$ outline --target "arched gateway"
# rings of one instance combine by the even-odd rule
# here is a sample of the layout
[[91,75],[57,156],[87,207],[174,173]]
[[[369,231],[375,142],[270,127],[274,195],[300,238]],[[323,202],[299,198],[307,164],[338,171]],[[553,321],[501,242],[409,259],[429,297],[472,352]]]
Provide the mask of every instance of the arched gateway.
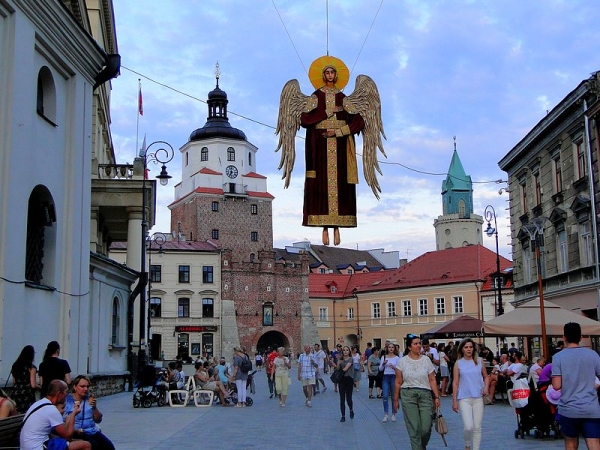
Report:
[[264,353],[267,349],[272,350],[276,349],[282,346],[286,348],[286,351],[290,349],[290,343],[287,337],[283,333],[276,331],[270,331],[263,334],[259,339],[256,345],[256,351],[260,353]]

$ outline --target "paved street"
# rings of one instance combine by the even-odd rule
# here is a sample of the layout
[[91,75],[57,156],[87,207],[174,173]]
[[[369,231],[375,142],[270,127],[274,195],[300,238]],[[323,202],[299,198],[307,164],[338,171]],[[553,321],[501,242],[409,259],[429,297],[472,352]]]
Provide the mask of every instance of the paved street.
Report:
[[[237,448],[333,449],[370,449],[411,448],[400,411],[397,422],[382,423],[383,411],[381,399],[368,399],[367,381],[363,379],[359,392],[354,393],[356,417],[343,423],[339,422],[339,397],[327,379],[328,391],[313,398],[313,408],[305,408],[301,385],[293,379],[286,408],[280,408],[276,399],[269,399],[265,371],[256,374],[257,393],[253,395],[254,405],[246,408],[226,408],[218,406],[207,408],[196,408],[192,404],[185,408],[157,407],[134,409],[131,401],[132,393],[124,393],[98,399],[98,406],[105,416],[101,428],[113,441],[118,449],[156,449],[217,448],[222,449]],[[496,404],[485,407],[482,449],[563,449],[563,441],[550,438],[536,440],[533,436],[515,440],[516,417],[514,410],[507,404]],[[460,416],[451,411],[451,397],[442,398],[442,408],[450,429],[447,439],[449,449],[464,449]],[[441,439],[434,430],[428,450],[445,448]]]

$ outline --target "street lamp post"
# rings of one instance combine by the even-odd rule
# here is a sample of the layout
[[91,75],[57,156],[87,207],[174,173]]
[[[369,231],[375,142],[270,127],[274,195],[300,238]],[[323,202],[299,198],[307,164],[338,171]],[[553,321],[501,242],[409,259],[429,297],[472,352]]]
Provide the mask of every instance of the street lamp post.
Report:
[[[172,146],[164,141],[155,141],[140,152],[140,156],[143,160],[142,204],[142,239],[141,254],[140,275],[144,284],[148,281],[148,274],[146,268],[146,248],[147,230],[148,226],[147,221],[146,187],[147,167],[149,162],[162,165],[160,174],[156,177],[163,186],[167,185],[171,176],[167,174],[166,165],[174,158],[174,151]],[[139,323],[139,341],[138,368],[141,369],[146,366],[148,360],[145,347],[146,331],[145,327],[146,305],[146,291],[145,286],[140,292]],[[151,152],[153,146],[159,146],[157,150]]]
[[[497,217],[494,209],[490,204],[485,208],[484,215],[485,219],[488,223],[487,229],[485,231],[488,237],[495,235],[496,251],[496,259],[497,277],[500,277],[501,272],[500,271],[499,245],[498,236],[497,221]],[[504,311],[502,299],[502,289],[500,281],[496,278],[496,284],[498,304],[497,310],[496,312],[498,316],[503,315]],[[494,227],[491,226],[491,222],[492,218],[494,222]]]
[[547,218],[543,217],[537,217],[522,227],[528,234],[530,238],[531,245],[535,245],[535,249],[538,284],[538,289],[540,304],[540,313],[543,357],[548,358],[549,355],[548,350],[545,316],[543,285],[541,262],[541,251],[540,247],[543,239],[543,232],[544,224]]
[[152,349],[151,319],[152,315],[152,294],[151,296],[152,288],[152,282],[153,280],[151,275],[152,271],[152,246],[154,243],[158,245],[158,254],[164,254],[163,245],[167,240],[166,234],[159,232],[155,232],[152,236],[148,237],[147,243],[148,245],[148,264],[150,273],[148,279],[148,293],[147,298],[149,303],[147,311],[147,332],[148,350],[149,360],[151,359]]

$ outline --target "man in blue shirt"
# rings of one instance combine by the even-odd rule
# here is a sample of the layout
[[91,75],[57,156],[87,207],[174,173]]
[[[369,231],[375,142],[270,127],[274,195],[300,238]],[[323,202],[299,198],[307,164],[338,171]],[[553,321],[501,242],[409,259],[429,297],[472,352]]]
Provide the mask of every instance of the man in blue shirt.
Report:
[[552,385],[555,390],[561,390],[561,395],[558,406],[559,421],[565,444],[565,450],[576,450],[578,446],[580,433],[584,438],[588,449],[600,450],[600,405],[594,383],[595,377],[600,376],[600,356],[590,349],[580,347],[579,343],[581,339],[581,326],[577,323],[572,322],[564,325],[564,332],[565,348],[553,357],[552,368]]

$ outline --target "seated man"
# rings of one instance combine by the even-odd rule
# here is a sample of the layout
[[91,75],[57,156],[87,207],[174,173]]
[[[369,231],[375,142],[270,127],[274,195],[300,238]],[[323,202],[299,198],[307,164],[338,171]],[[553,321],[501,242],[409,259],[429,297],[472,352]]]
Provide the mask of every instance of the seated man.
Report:
[[195,368],[196,366],[196,372],[194,376],[196,384],[200,389],[209,390],[215,392],[218,396],[220,402],[222,406],[227,406],[225,399],[229,397],[229,394],[220,380],[215,380],[211,378],[206,367],[209,364],[205,363],[204,365],[196,363]]
[[507,383],[507,388],[512,388],[515,382],[521,375],[525,369],[525,365],[521,362],[522,356],[521,352],[517,350],[517,351],[513,352],[511,356],[512,363],[508,367],[504,372],[505,376],[510,378],[511,383]]
[[[71,439],[74,433],[74,419],[81,409],[79,403],[76,403],[72,413],[68,415],[64,421],[58,407],[63,407],[68,393],[68,387],[66,383],[60,380],[53,380],[49,385],[47,396],[36,402],[26,412],[20,436],[20,448],[23,450],[42,450],[44,442],[48,440],[50,433],[67,440]],[[72,441],[69,445],[69,450],[91,450],[91,443],[84,441]]]
[[508,354],[502,353],[500,360],[500,367],[494,367],[490,376],[490,381],[489,398],[492,405],[495,399],[495,394],[496,390],[501,393],[506,393],[506,381],[508,380],[508,376],[506,375],[506,371],[508,368],[510,363],[508,358]]

